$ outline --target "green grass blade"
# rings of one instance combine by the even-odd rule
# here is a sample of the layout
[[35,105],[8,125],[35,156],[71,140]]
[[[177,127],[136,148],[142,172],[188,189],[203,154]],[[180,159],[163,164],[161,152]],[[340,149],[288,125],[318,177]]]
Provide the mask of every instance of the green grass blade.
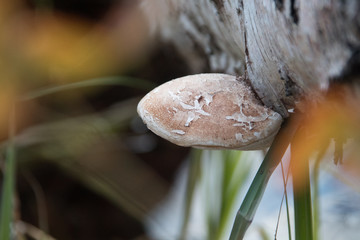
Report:
[[279,163],[283,155],[294,135],[298,127],[299,121],[302,119],[298,116],[294,116],[284,122],[284,123],[267,153],[253,180],[247,193],[237,213],[230,236],[230,240],[244,239],[243,238],[247,229],[251,223],[264,192],[269,179],[276,167]]
[[20,101],[26,101],[31,100],[51,94],[63,91],[69,90],[86,87],[99,86],[114,85],[118,85],[138,88],[146,90],[150,90],[156,86],[152,83],[145,80],[136,78],[119,76],[112,76],[110,77],[97,78],[61,85],[52,87],[48,87],[31,92],[25,95],[24,97],[20,98]]
[[269,171],[269,163],[268,165],[269,160],[264,161],[260,167],[246,195],[244,200],[241,205],[240,209],[237,214],[230,237],[230,240],[235,240],[243,238],[247,229],[251,223],[261,199],[265,189],[267,183],[271,174]]
[[309,165],[310,153],[304,153],[302,148],[304,140],[301,138],[302,130],[299,129],[291,143],[291,154],[290,165],[292,177],[293,188],[294,208],[295,230],[295,240],[302,240],[304,239],[309,240],[313,240],[313,221],[311,196],[311,192],[309,170]]
[[10,114],[9,121],[9,140],[8,145],[6,151],[6,158],[5,163],[3,184],[2,193],[1,205],[0,228],[0,239],[5,240],[9,240],[11,236],[11,225],[13,220],[14,204],[15,182],[16,169],[15,150],[14,138],[15,132],[15,111],[14,106]]
[[288,178],[290,170],[289,168],[285,177],[285,174],[283,164],[281,161],[281,169],[283,181],[284,187],[284,194],[283,199],[285,196],[285,200],[286,210],[287,218],[288,236],[289,240],[292,240],[291,231],[290,216],[289,207],[287,191],[287,186]]
[[[301,179],[297,177],[293,178],[294,200],[295,227],[295,240],[301,240],[305,239],[308,240],[313,240],[312,221],[312,217],[311,196],[310,185],[309,170],[309,166],[308,159],[306,159],[303,164],[304,172],[303,170]],[[302,181],[302,183],[297,183],[298,179]]]
[[264,227],[260,226],[259,225],[258,230],[260,237],[261,240],[271,240],[271,239],[267,233]]
[[189,169],[187,181],[186,193],[185,204],[185,210],[181,228],[180,239],[185,239],[186,237],[189,219],[191,210],[192,202],[196,186],[199,178],[200,172],[200,163],[202,155],[202,150],[193,148],[191,154],[190,164]]
[[246,154],[240,151],[233,151],[227,150],[222,152],[223,157],[222,161],[224,165],[223,171],[222,188],[222,193],[221,210],[219,224],[217,233],[215,239],[224,239],[227,229],[229,222],[229,217],[231,214],[239,192],[244,185],[245,180],[249,177],[249,169],[251,165],[250,162],[245,159]]
[[323,152],[318,155],[318,156],[315,162],[312,176],[313,182],[313,195],[312,199],[313,209],[313,224],[314,240],[316,240],[320,239],[319,232],[319,222],[320,224],[319,215],[319,171],[321,160],[323,156],[324,152]]
[[[319,226],[319,206],[318,191],[319,193],[318,186],[318,173],[313,174],[316,175],[314,179],[314,183],[313,202],[313,226],[314,236],[314,240],[318,240],[319,238],[319,230],[318,232]],[[314,170],[317,171],[319,170]]]

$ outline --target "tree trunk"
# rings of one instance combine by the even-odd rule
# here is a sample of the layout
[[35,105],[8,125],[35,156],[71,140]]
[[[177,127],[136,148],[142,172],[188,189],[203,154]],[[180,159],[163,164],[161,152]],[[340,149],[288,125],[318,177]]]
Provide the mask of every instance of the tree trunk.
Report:
[[258,95],[265,105],[272,108],[284,117],[288,116],[288,111],[298,105],[302,98],[313,99],[320,99],[322,95],[334,81],[359,83],[360,48],[360,1],[354,0],[214,0],[146,0],[142,0],[141,6],[149,20],[150,27],[154,36],[158,36],[163,41],[167,41],[174,44],[192,68],[193,73],[206,71],[245,75]]

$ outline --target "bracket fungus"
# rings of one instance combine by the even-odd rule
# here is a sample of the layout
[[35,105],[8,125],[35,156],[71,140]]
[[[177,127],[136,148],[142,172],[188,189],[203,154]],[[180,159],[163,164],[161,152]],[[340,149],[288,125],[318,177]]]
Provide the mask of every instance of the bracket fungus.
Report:
[[280,114],[264,106],[252,89],[243,78],[225,74],[197,74],[183,77],[167,82],[148,93],[138,104],[137,111],[149,129],[158,135],[177,145],[211,149],[228,149],[251,150],[263,149],[269,146],[279,129],[283,119]]

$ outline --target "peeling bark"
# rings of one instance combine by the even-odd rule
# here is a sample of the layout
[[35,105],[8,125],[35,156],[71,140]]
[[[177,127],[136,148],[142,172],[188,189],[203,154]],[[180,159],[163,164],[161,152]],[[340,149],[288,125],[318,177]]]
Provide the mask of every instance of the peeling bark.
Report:
[[288,117],[288,110],[294,107],[301,98],[316,99],[321,98],[322,93],[328,89],[332,81],[357,81],[359,73],[360,49],[360,2],[356,0],[272,0],[200,0],[196,1],[176,0],[156,0],[148,1],[142,0],[141,5],[148,18],[152,32],[163,40],[171,42],[176,46],[191,66],[194,73],[207,71],[246,75],[255,91],[265,105],[274,109],[284,117]]

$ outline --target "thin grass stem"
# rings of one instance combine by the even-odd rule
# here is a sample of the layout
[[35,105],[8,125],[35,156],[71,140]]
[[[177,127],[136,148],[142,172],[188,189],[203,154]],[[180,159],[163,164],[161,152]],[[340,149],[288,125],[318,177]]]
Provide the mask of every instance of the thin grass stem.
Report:
[[319,230],[318,232],[319,226],[319,170],[321,159],[321,157],[318,157],[314,165],[313,174],[313,196],[312,200],[313,206],[313,222],[314,240],[318,240],[319,238]]
[[188,224],[190,217],[192,202],[196,186],[198,181],[200,169],[200,163],[202,155],[202,150],[193,148],[191,153],[191,157],[189,165],[189,170],[188,174],[186,192],[184,217],[183,217],[180,235],[180,240],[186,239],[187,230],[188,228]]
[[6,151],[5,167],[4,168],[2,193],[1,204],[0,229],[0,239],[5,240],[9,240],[11,237],[11,226],[13,222],[14,202],[15,187],[16,167],[16,162],[14,138],[15,134],[15,108],[13,105],[9,118],[9,139]]
[[119,76],[113,76],[109,77],[97,78],[76,82],[62,85],[43,88],[29,93],[18,100],[21,101],[26,101],[31,100],[48,95],[67,90],[70,90],[80,88],[96,86],[117,85],[125,86],[134,87],[147,90],[154,88],[155,86],[154,84],[148,81],[141,79],[129,77]]
[[292,240],[291,231],[290,216],[289,207],[287,191],[287,184],[290,171],[290,169],[289,168],[286,177],[285,176],[285,175],[283,167],[283,163],[281,161],[281,168],[283,180],[284,186],[284,192],[286,208],[287,218],[288,234],[289,240]]
[[312,240],[313,238],[312,212],[311,197],[311,193],[309,171],[309,156],[302,156],[302,160],[298,157],[301,150],[300,140],[295,137],[295,141],[292,142],[291,163],[291,170],[293,178],[293,188],[294,204],[295,226],[295,240]]
[[214,239],[222,240],[226,234],[227,228],[231,219],[232,218],[228,219],[231,214],[239,192],[244,186],[245,181],[249,177],[249,173],[250,163],[249,166],[245,158],[246,154],[240,151],[233,151],[227,150],[223,152],[223,164],[224,162],[222,189],[222,194],[221,211],[219,225],[216,237]]
[[298,127],[299,122],[301,117],[297,115],[293,115],[289,120],[285,120],[279,132],[275,138],[263,161],[256,174],[244,199],[237,213],[230,236],[230,240],[243,239],[245,233],[252,221],[267,185],[269,179],[275,169],[279,163],[288,146],[294,135]]
[[280,205],[278,216],[277,218],[277,222],[275,230],[274,239],[276,240],[277,238],[277,234],[279,226],[280,219],[282,207],[283,202],[285,197],[285,193],[283,193],[283,194]]
[[49,232],[47,212],[46,202],[45,197],[45,193],[37,179],[33,176],[31,172],[27,171],[23,171],[22,174],[25,178],[33,191],[35,198],[37,207],[38,221],[39,229],[40,229],[45,232]]

